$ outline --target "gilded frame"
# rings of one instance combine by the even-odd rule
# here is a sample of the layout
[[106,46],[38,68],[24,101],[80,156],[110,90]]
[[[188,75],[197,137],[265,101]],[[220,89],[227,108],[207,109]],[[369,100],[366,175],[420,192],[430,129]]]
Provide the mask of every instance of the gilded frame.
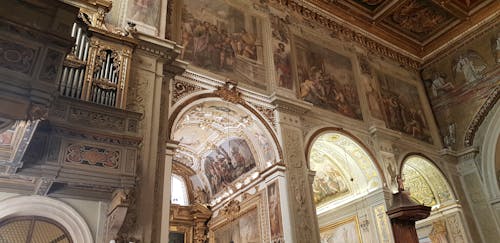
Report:
[[349,217],[334,223],[324,226],[320,228],[320,235],[325,234],[323,233],[331,231],[341,226],[354,222],[356,234],[358,239],[358,242],[361,243],[363,242],[362,239],[359,224],[358,217],[354,215],[354,216]]

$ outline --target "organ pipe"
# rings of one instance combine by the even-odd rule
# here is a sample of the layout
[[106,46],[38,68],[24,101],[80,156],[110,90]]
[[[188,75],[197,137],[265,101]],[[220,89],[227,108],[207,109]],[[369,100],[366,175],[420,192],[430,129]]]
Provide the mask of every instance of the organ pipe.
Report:
[[126,83],[127,78],[125,76],[128,72],[128,60],[134,44],[133,40],[123,42],[123,40],[116,41],[104,40],[98,35],[94,35],[90,38],[87,34],[87,28],[82,28],[81,22],[73,24],[71,32],[71,36],[75,38],[74,47],[71,53],[66,57],[59,83],[58,91],[61,95],[73,98],[81,99],[103,105],[122,108],[125,99],[124,95],[126,87]]

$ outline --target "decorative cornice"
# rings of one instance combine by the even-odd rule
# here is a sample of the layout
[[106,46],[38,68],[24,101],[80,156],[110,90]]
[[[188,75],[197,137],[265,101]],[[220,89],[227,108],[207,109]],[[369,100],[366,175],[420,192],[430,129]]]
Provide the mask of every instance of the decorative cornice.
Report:
[[273,93],[271,96],[271,102],[275,105],[277,110],[283,112],[301,115],[305,113],[310,110],[313,106],[311,103],[303,101],[299,101]]
[[476,133],[480,126],[491,110],[500,98],[500,87],[497,86],[488,96],[485,101],[476,114],[469,125],[467,130],[466,131],[464,139],[464,146],[467,147],[472,146],[474,139]]
[[134,36],[139,40],[137,47],[137,49],[158,57],[167,60],[167,62],[173,62],[180,53],[182,48],[174,42],[169,40],[164,39],[160,39],[156,37],[140,33],[136,33]]
[[343,37],[347,41],[352,41],[362,46],[371,52],[385,56],[397,62],[410,69],[416,70],[420,68],[421,63],[397,51],[387,47],[372,39],[367,37],[361,33],[352,30],[336,22],[324,13],[319,13],[310,7],[305,5],[299,1],[295,0],[270,0],[274,3],[287,8],[300,15],[305,19],[315,21],[333,32],[332,34]]

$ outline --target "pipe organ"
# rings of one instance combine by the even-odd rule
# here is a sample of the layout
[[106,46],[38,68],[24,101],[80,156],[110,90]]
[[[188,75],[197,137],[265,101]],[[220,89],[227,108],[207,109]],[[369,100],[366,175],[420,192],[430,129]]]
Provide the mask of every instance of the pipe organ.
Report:
[[104,29],[86,25],[83,21],[73,24],[71,36],[75,39],[74,47],[70,53],[66,57],[58,88],[61,95],[98,104],[124,109],[126,104],[126,94],[130,64],[131,55],[136,43],[134,38],[110,32]]

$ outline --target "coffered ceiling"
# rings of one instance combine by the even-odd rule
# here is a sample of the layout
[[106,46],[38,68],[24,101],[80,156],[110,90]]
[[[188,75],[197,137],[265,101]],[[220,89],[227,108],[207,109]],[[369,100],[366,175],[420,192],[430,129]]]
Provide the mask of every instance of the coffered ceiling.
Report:
[[482,23],[489,20],[498,21],[500,9],[500,1],[489,0],[372,0],[308,0],[309,3],[332,14],[341,20],[399,48],[418,58],[425,59],[437,50],[441,49],[460,36]]

